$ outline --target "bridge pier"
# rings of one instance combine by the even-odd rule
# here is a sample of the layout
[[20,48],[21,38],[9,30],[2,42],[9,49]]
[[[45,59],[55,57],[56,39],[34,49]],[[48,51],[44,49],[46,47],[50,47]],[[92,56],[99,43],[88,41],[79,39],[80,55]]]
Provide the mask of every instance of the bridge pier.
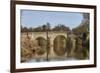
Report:
[[54,52],[54,46],[53,48],[54,44],[53,46],[54,42],[53,44],[54,38],[50,38],[50,49],[49,58],[55,58],[56,56],[56,54]]

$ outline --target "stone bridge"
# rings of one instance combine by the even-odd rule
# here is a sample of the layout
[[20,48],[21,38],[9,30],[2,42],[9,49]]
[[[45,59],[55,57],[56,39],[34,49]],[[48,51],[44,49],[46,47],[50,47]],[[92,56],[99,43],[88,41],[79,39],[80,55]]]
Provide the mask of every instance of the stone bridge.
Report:
[[[40,31],[42,32],[28,32],[28,36],[34,41],[36,41],[37,38],[42,38],[46,40],[47,40],[47,35],[48,33],[48,37],[50,42],[50,53],[48,55],[49,58],[62,58],[66,56],[67,58],[67,53],[66,51],[63,56],[62,54],[61,56],[56,54],[56,52],[54,50],[54,45],[57,43],[54,43],[54,42],[56,38],[61,36],[62,37],[66,40],[68,39],[68,35],[66,31],[50,31],[47,33],[48,32],[44,32]],[[75,48],[75,41],[72,37],[71,39],[72,43],[72,49],[71,47],[72,51],[71,51],[72,53]],[[27,33],[22,33],[21,36],[21,38],[23,38],[27,36]],[[46,57],[46,53],[41,56],[37,56],[38,58],[42,57]],[[67,41],[62,41],[65,42]],[[58,42],[59,42],[59,41],[58,40]],[[59,46],[59,45],[58,44],[58,46]]]

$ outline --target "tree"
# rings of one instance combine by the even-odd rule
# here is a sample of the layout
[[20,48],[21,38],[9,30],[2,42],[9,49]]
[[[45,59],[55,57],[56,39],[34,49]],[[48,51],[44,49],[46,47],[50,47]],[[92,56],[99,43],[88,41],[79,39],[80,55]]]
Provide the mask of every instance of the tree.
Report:
[[42,29],[42,27],[40,26],[35,28],[34,27],[33,31],[41,31]]
[[75,28],[72,29],[72,31],[76,34],[86,33],[89,32],[89,13],[83,13],[82,16],[83,14],[83,18],[81,24]]
[[51,24],[47,22],[47,23],[42,26],[43,30],[43,31],[50,30],[51,29],[50,25]]
[[57,31],[63,30],[64,31],[71,31],[69,27],[67,27],[63,24],[59,24],[52,29],[52,30]]
[[28,32],[28,28],[26,27],[24,27],[20,30],[23,32]]
[[50,30],[51,28],[50,24],[51,23],[47,22],[47,29]]
[[46,31],[47,27],[46,25],[43,25],[42,28],[43,31]]
[[31,32],[33,31],[33,28],[31,27],[27,30]]

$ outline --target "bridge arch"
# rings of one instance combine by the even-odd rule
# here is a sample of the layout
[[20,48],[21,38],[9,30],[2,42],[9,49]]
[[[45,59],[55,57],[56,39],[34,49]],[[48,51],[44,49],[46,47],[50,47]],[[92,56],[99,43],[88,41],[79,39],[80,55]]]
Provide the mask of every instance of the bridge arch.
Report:
[[37,53],[38,51],[38,55],[44,55],[42,54],[46,53],[46,46],[47,42],[46,44],[47,40],[43,37],[38,37],[34,40],[37,42],[38,47],[37,51],[38,49]]
[[66,52],[67,47],[66,49],[67,40],[66,36],[62,35],[58,35],[54,38],[53,45],[53,49],[56,55],[61,56],[65,54]]

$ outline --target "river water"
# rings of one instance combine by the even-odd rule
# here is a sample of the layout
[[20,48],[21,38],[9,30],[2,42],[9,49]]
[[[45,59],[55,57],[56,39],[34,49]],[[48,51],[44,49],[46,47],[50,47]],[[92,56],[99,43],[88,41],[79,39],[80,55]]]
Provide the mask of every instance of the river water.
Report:
[[47,60],[49,61],[46,60],[48,59],[43,59],[44,58],[40,59],[30,59],[26,61],[26,63],[30,63],[37,62],[45,62],[57,61],[64,61],[67,60],[65,61],[72,60],[78,60],[74,58],[53,58]]

